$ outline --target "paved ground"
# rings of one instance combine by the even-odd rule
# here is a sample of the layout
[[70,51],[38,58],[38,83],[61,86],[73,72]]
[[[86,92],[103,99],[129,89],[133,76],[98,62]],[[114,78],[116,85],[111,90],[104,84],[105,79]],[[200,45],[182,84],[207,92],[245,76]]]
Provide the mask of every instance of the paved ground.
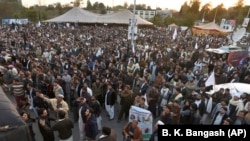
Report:
[[[106,116],[106,113],[104,109],[103,108],[102,115],[102,125],[104,125],[110,127],[116,131],[117,135],[117,141],[122,141],[123,139],[121,133],[123,126],[129,121],[127,120],[123,120],[119,123],[117,123],[117,119],[118,113],[116,113],[116,114],[116,119],[111,121],[110,122]],[[79,135],[78,124],[76,121],[74,124],[73,135],[74,141],[79,141]],[[34,131],[36,135],[36,137],[35,135],[36,141],[43,141],[36,122],[33,125]],[[15,101],[13,96],[7,93],[7,96],[14,105],[15,103]],[[31,110],[27,110],[31,115],[32,116],[34,115],[32,111]],[[73,119],[72,117],[72,113],[70,111],[70,118]],[[58,141],[57,133],[55,133],[56,135],[56,141]],[[0,88],[0,92],[3,92],[1,86]],[[99,135],[98,136],[99,138]]]

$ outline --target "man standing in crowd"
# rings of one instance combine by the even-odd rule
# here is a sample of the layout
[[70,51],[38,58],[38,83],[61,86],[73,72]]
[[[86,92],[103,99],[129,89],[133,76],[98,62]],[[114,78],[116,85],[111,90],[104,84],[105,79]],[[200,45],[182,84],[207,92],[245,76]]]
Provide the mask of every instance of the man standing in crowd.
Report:
[[113,90],[112,86],[111,83],[107,84],[107,89],[105,97],[105,108],[108,114],[109,120],[113,120],[115,115],[114,110],[114,108],[116,100],[116,95],[114,89]]
[[39,120],[40,123],[43,128],[48,131],[58,131],[59,135],[59,137],[60,141],[74,141],[73,139],[73,135],[72,130],[74,127],[73,123],[70,119],[66,118],[66,112],[62,110],[59,110],[58,113],[58,121],[55,125],[54,124],[51,128],[46,125],[45,120]]

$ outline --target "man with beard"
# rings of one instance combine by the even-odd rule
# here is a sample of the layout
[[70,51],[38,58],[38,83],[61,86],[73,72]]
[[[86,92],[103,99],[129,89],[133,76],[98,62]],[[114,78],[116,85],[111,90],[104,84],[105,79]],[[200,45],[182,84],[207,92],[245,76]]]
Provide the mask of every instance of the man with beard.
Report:
[[195,99],[194,103],[196,104],[197,108],[197,109],[199,112],[199,118],[201,118],[204,114],[206,111],[206,109],[204,99],[202,99],[202,97],[200,93],[197,93],[194,95]]
[[44,108],[42,108],[38,110],[39,120],[38,125],[40,132],[41,133],[43,137],[43,141],[54,141],[54,134],[52,130],[52,132],[50,131],[45,130],[40,123],[40,120],[44,120],[45,121],[45,125],[49,127],[50,128],[51,128],[51,124],[50,121],[53,120],[53,121],[56,119],[49,118],[48,113],[48,111]]
[[116,99],[116,95],[114,89],[112,87],[111,83],[108,83],[107,85],[107,89],[105,97],[105,108],[108,114],[109,118],[109,120],[113,120],[115,115],[113,114],[115,114],[114,111],[114,107]]
[[233,120],[231,121],[235,121],[235,119],[236,119],[239,112],[243,110],[244,110],[244,106],[243,102],[240,98],[240,94],[239,93],[235,93],[233,97],[229,102],[229,111],[230,109],[229,113],[229,117]]
[[187,93],[191,93],[195,90],[196,86],[196,84],[194,80],[195,80],[195,77],[191,77],[187,83],[186,82],[185,86],[187,90]]
[[88,108],[85,112],[86,120],[84,128],[85,132],[85,134],[87,138],[88,141],[92,141],[95,140],[96,137],[98,133],[98,129],[96,119],[94,115],[94,112],[92,108]]
[[148,104],[148,110],[152,113],[155,118],[156,116],[156,108],[159,97],[159,93],[158,89],[154,86],[152,86],[152,88],[149,92],[147,96]]
[[103,97],[104,99],[103,95],[104,89],[103,84],[98,77],[96,80],[97,81],[93,83],[92,86],[93,94],[100,103],[102,106],[104,102],[103,101]]
[[49,127],[45,124],[45,120],[39,120],[39,122],[44,129],[49,132],[58,131],[59,135],[59,141],[73,141],[73,137],[72,130],[74,127],[74,126],[71,120],[67,118],[66,117],[66,112],[63,110],[59,110],[58,113],[58,117],[59,119],[57,123],[53,126],[51,128]]
[[127,119],[129,115],[129,110],[131,105],[132,105],[134,97],[133,95],[133,91],[131,90],[129,85],[127,85],[123,88],[125,89],[120,93],[121,101],[120,100],[121,109],[119,113],[118,120],[117,122],[120,122],[123,116],[124,113],[125,115],[125,119]]

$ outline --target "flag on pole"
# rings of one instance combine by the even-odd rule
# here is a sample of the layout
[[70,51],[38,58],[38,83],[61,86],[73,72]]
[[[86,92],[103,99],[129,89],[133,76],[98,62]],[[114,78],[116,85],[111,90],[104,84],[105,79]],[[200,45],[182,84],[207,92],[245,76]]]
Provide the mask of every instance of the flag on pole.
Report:
[[132,52],[135,53],[135,47],[133,43],[132,48]]
[[175,28],[175,30],[173,34],[173,40],[175,40],[177,36],[177,28]]
[[211,86],[215,85],[215,76],[214,71],[213,71],[208,78],[205,83],[206,88],[207,87],[213,85]]
[[198,49],[198,45],[196,41],[195,48],[196,49]]

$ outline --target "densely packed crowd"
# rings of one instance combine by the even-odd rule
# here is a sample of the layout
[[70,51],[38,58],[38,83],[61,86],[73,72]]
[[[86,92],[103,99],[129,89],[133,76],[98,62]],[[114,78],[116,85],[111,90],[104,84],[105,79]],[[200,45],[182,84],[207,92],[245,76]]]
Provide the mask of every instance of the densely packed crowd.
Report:
[[[22,25],[13,25],[1,27],[0,39],[1,83],[5,90],[10,92],[15,97],[17,108],[21,115],[29,116],[25,112],[27,108],[33,110],[38,121],[41,133],[45,141],[54,140],[53,131],[58,131],[60,140],[72,139],[72,130],[73,126],[71,120],[62,120],[68,117],[69,111],[73,113],[74,121],[78,121],[81,139],[95,140],[98,130],[102,130],[104,138],[110,135],[115,136],[110,128],[101,126],[101,112],[103,107],[106,111],[110,121],[117,117],[117,122],[121,121],[123,117],[128,118],[130,105],[135,105],[149,110],[155,118],[159,118],[158,124],[211,124],[216,125],[237,124],[250,124],[250,97],[248,93],[230,93],[230,89],[223,89],[213,92],[210,87],[206,87],[205,83],[209,75],[214,71],[217,84],[232,82],[250,83],[250,61],[241,66],[233,66],[227,63],[225,56],[208,53],[204,48],[215,48],[229,44],[228,37],[216,37],[211,35],[193,36],[190,30],[184,31],[178,30],[177,38],[173,40],[172,36],[174,31],[170,29],[154,27],[140,27],[137,36],[135,52],[133,52],[127,37],[127,26],[93,25],[79,25],[74,28],[55,24],[43,24],[40,28],[32,24]],[[131,137],[135,139],[141,139],[140,129],[136,128],[139,121],[133,121],[131,127],[138,130]],[[48,109],[53,110],[55,115],[49,115],[55,119],[48,118]],[[125,137],[131,136],[127,125],[124,133]],[[50,120],[55,120],[56,124],[51,127]],[[114,109],[119,109],[118,115]]]

